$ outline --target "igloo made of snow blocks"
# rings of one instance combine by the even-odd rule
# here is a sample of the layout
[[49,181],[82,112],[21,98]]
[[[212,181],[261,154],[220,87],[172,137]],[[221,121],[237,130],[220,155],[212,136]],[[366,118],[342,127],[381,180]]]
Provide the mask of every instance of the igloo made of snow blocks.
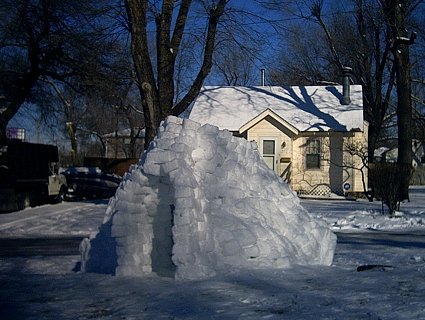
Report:
[[255,142],[233,136],[230,132],[211,125],[201,125],[193,121],[169,116],[162,124],[155,139],[144,153],[138,164],[133,166],[125,176],[114,197],[110,200],[104,221],[97,234],[81,243],[82,270],[88,272],[98,272],[129,276],[141,276],[152,273],[178,279],[197,279],[212,276],[234,268],[284,268],[296,265],[328,265],[332,263],[337,238],[324,221],[313,218],[300,204],[297,196],[290,188],[261,158]]

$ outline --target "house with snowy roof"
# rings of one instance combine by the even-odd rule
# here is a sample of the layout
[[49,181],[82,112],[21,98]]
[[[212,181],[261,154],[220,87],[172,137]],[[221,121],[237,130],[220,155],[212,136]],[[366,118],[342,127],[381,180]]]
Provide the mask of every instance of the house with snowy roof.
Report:
[[145,135],[145,130],[142,128],[136,127],[132,130],[129,128],[119,130],[103,135],[105,140],[106,154],[105,156],[108,158],[118,159],[138,157],[142,153],[144,149]]
[[363,106],[362,87],[358,85],[350,85],[347,80],[343,86],[285,86],[233,87],[215,86],[204,87],[193,104],[189,119],[204,124],[208,123],[230,131],[235,135],[257,142],[258,150],[266,163],[300,195],[328,196],[361,193],[367,185],[367,171],[361,172],[362,158],[355,152],[347,152],[354,147],[367,149],[367,141],[368,125],[363,116]]

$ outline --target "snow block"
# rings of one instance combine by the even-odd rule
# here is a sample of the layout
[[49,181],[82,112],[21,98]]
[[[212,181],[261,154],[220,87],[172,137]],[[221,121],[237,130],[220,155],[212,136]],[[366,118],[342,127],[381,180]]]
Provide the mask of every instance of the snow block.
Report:
[[259,154],[256,143],[232,136],[230,132],[210,125],[201,125],[190,120],[168,117],[162,124],[155,139],[136,165],[125,176],[114,198],[110,201],[103,224],[98,232],[81,244],[82,270],[88,272],[103,272],[127,276],[142,276],[150,273],[178,279],[197,279],[227,272],[229,267],[258,268],[283,268],[299,265],[319,264],[331,265],[337,238],[323,221],[315,219],[301,206],[296,195],[282,179],[269,169]]

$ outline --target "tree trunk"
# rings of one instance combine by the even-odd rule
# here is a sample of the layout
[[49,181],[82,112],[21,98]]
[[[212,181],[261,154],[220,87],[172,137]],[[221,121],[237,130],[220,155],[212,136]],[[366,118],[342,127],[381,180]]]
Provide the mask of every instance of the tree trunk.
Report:
[[161,13],[155,13],[156,25],[156,72],[154,72],[148,44],[147,28],[148,0],[125,0],[132,40],[131,47],[133,60],[138,81],[138,85],[142,103],[145,120],[145,150],[154,138],[161,121],[170,115],[179,115],[188,108],[198,94],[206,77],[210,72],[212,64],[212,56],[214,49],[218,23],[220,18],[223,14],[227,0],[220,0],[209,10],[208,27],[204,48],[202,65],[193,83],[182,100],[174,105],[175,91],[174,85],[176,56],[179,50],[192,0],[182,0],[176,17],[172,17],[175,10],[175,2],[171,0],[163,0]]
[[159,126],[160,113],[156,83],[149,51],[147,31],[147,16],[148,4],[146,0],[141,1],[137,0],[127,0],[125,1],[129,22],[131,35],[131,48],[133,60],[138,81],[138,86],[141,98],[145,121],[145,148],[146,150],[155,136],[157,127]]
[[3,145],[5,145],[7,141],[6,130],[7,126],[7,122],[1,114],[0,117],[0,148]]
[[[409,56],[409,47],[413,42],[407,36],[407,31],[405,27],[405,21],[408,8],[409,0],[401,0],[399,1],[389,0],[386,2],[387,8],[384,7],[391,30],[394,41],[393,51],[397,88],[397,114],[398,136],[398,158],[397,162],[401,170],[405,172],[409,172],[412,165],[412,110],[411,95],[410,72],[411,68]],[[406,174],[402,178],[398,201],[409,199],[409,192],[410,174]]]
[[[397,83],[397,98],[398,96],[397,111],[398,139],[398,164],[403,168],[408,168],[412,166],[412,115],[411,92],[410,73],[409,50],[409,46],[405,44],[397,45],[397,51],[395,54],[396,73]],[[410,175],[406,174],[402,179],[399,197],[399,201],[409,199],[409,191]]]
[[153,91],[152,87],[148,82],[144,82],[141,87],[142,96],[144,97],[143,102],[143,106],[145,117],[145,149],[147,149],[150,143],[154,138],[156,134],[156,131],[159,126],[160,122],[159,118],[160,114],[159,108],[159,104]]
[[179,115],[186,110],[196,97],[201,89],[204,81],[211,69],[212,65],[212,58],[215,47],[215,42],[217,31],[218,24],[220,19],[224,13],[224,10],[228,0],[219,0],[217,4],[214,8],[210,10],[209,15],[208,28],[204,48],[203,62],[201,67],[196,77],[186,95],[182,98],[180,102],[176,104],[172,110],[171,114],[175,115]]
[[77,158],[77,154],[78,150],[77,149],[78,147],[76,135],[76,127],[74,123],[72,122],[67,122],[66,125],[67,130],[69,138],[70,138],[71,146],[71,154],[72,164],[75,165],[76,165]]

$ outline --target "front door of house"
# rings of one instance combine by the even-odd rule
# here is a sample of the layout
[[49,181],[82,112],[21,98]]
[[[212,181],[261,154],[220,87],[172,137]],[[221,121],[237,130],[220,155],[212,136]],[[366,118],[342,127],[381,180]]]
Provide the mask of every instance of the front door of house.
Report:
[[261,146],[262,156],[267,165],[273,170],[276,170],[276,139],[270,138],[264,138],[262,139],[261,140]]

